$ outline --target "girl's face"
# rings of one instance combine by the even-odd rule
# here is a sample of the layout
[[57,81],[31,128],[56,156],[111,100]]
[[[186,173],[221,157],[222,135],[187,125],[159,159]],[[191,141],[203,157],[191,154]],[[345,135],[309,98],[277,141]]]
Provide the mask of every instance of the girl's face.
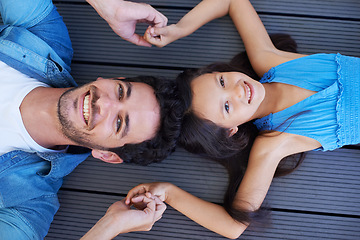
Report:
[[224,72],[222,73],[217,72],[213,73],[205,74],[194,79],[191,83],[191,88],[193,93],[192,108],[195,113],[202,117],[211,121],[220,126],[233,130],[237,131],[237,126],[256,118],[256,113],[265,96],[265,89],[261,83],[240,72]]

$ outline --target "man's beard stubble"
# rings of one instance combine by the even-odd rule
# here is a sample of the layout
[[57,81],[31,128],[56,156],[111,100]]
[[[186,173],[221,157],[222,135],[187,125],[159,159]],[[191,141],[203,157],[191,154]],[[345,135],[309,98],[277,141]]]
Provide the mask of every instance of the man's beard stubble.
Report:
[[[60,123],[61,131],[64,135],[66,137],[76,144],[76,145],[92,149],[98,149],[105,150],[105,148],[96,144],[92,143],[90,139],[91,135],[80,130],[76,128],[70,118],[68,110],[68,106],[72,105],[75,110],[78,104],[78,99],[72,101],[70,97],[72,92],[79,88],[73,88],[64,92],[60,97],[58,103],[57,113],[58,117]],[[94,104],[92,101],[92,107]]]

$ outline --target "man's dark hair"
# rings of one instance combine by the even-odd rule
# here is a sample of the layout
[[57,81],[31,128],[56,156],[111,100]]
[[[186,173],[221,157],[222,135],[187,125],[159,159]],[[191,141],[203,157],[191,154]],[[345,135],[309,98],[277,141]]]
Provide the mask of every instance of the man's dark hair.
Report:
[[170,79],[158,78],[150,76],[139,76],[132,78],[128,78],[122,81],[133,82],[141,82],[150,85],[154,90],[155,95],[160,106],[160,126],[154,138],[137,144],[126,144],[121,147],[108,149],[123,159],[124,162],[130,162],[142,165],[148,165],[149,163],[160,162],[175,150],[177,140],[180,134],[181,126],[181,122],[184,110],[183,105],[178,95],[178,89],[175,81]]

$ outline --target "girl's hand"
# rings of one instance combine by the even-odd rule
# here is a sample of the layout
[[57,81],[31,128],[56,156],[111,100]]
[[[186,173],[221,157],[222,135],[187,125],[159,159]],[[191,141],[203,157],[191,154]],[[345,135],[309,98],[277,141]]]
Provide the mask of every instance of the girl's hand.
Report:
[[151,44],[156,46],[159,47],[163,47],[173,42],[182,37],[181,33],[181,29],[175,24],[173,24],[168,26],[162,27],[148,27],[144,35],[144,39]]
[[136,197],[139,196],[143,194],[151,193],[151,195],[156,196],[162,201],[166,201],[167,200],[169,195],[169,191],[172,185],[171,183],[164,183],[157,182],[153,183],[147,183],[141,184],[135,187],[129,191],[126,197],[125,203],[129,205],[131,202],[136,201]]

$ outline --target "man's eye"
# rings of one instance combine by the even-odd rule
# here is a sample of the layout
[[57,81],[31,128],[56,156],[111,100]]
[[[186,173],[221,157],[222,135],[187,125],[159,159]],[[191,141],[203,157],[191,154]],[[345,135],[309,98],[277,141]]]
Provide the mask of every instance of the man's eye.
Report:
[[220,83],[222,87],[225,87],[225,85],[223,77],[221,76],[219,80]]
[[119,94],[119,99],[122,99],[123,97],[124,89],[123,91],[123,87],[120,83],[119,86],[119,90],[118,88]]
[[119,116],[116,122],[116,132],[119,132],[121,128],[121,124],[122,122],[120,117]]
[[229,113],[229,103],[227,100],[224,105],[224,107],[227,113]]

